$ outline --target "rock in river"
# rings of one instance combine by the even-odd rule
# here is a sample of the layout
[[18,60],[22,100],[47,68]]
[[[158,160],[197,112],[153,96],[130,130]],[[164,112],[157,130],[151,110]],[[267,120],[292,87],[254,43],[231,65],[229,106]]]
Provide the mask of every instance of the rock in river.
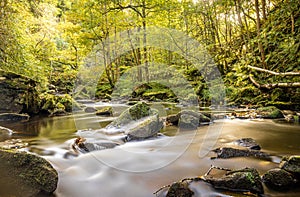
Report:
[[248,191],[255,194],[263,194],[264,192],[262,183],[261,179],[257,170],[253,168],[245,168],[243,169],[230,171],[228,172],[223,176],[219,178],[216,178],[207,176],[205,177],[205,181],[210,183],[214,187],[219,189],[223,189],[233,191]]
[[272,169],[266,172],[262,177],[263,182],[267,185],[266,186],[270,187],[271,189],[281,191],[286,190],[290,188],[295,185],[296,181],[291,173],[288,172],[282,169],[276,168],[277,169]]
[[296,176],[299,180],[300,176],[300,156],[298,155],[294,155],[289,157],[284,157],[281,162],[280,164],[280,168],[289,172]]
[[28,121],[30,117],[28,114],[24,114],[8,113],[1,113],[0,116],[0,121]]
[[134,105],[126,110],[116,119],[108,125],[107,124],[106,130],[110,131],[113,130],[126,134],[126,141],[144,139],[149,138],[155,136],[159,132],[163,125],[159,118],[158,111],[150,108],[150,106],[143,102]]
[[108,106],[104,107],[96,111],[96,115],[100,115],[101,117],[101,115],[105,116],[109,116],[113,115],[112,107],[111,106]]
[[208,117],[198,112],[190,110],[182,110],[182,111],[178,113],[175,115],[171,115],[167,116],[166,120],[168,124],[172,124],[173,125],[178,126],[181,128],[191,129],[196,128],[202,123],[206,123],[212,121]]
[[242,138],[237,140],[236,139],[235,143],[240,146],[246,147],[253,150],[260,150],[261,148],[260,146],[254,139],[250,138]]
[[284,118],[284,116],[281,110],[280,110],[274,106],[267,106],[269,107],[264,107],[258,108],[256,112],[257,112],[258,116],[263,117],[261,118],[271,119]]
[[55,169],[51,165],[48,161],[36,155],[28,153],[15,150],[4,150],[0,149],[0,175],[1,177],[0,182],[1,188],[0,192],[0,196],[6,195],[7,196],[35,196],[42,192],[43,193],[51,193],[55,191],[57,187],[58,179],[58,175]]
[[173,183],[169,189],[167,194],[166,197],[191,197],[193,196],[194,192],[190,190],[187,183],[185,182],[176,182],[174,183]]
[[229,158],[238,157],[253,157],[261,159],[270,161],[272,160],[270,155],[264,152],[256,150],[246,149],[239,149],[227,147],[222,147],[224,148],[218,148],[214,150],[213,150],[216,154],[217,152],[217,157],[213,157],[212,159],[219,158],[225,159]]

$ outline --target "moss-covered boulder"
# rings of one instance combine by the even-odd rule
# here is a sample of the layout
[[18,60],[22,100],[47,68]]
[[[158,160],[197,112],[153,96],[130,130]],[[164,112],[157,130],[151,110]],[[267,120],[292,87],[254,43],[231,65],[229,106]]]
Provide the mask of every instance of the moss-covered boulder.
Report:
[[280,168],[289,172],[296,176],[299,180],[300,176],[300,156],[298,155],[294,155],[289,157],[284,157],[281,162],[279,166]]
[[152,101],[177,101],[176,95],[174,94],[172,90],[171,90],[167,87],[159,83],[153,82],[148,83],[142,84],[134,88],[134,90],[132,93],[132,98],[137,98]]
[[137,140],[141,140],[149,138],[155,136],[160,130],[163,126],[163,123],[159,120],[159,116],[158,115],[154,115],[145,118],[139,122],[140,123],[136,126],[125,131],[126,137],[126,141]]
[[263,194],[264,192],[261,178],[257,170],[253,168],[245,168],[243,169],[230,171],[226,173],[226,174],[219,178],[216,178],[208,176],[205,177],[205,181],[210,183],[213,187],[220,189],[222,189],[232,191],[240,191],[242,192],[247,191],[256,194]]
[[96,115],[103,116],[112,116],[113,115],[113,111],[111,106],[107,106],[105,107],[104,107],[100,109],[99,108],[96,112]]
[[262,176],[262,180],[266,185],[268,187],[274,190],[282,191],[287,190],[294,186],[296,182],[296,179],[294,179],[293,175],[290,173],[282,169],[276,168],[278,169],[272,169],[268,171]]
[[0,149],[0,175],[1,177],[0,182],[1,188],[0,192],[0,196],[37,196],[40,192],[47,193],[51,193],[55,191],[57,187],[58,179],[58,175],[55,169],[51,165],[48,161],[36,155],[24,152],[20,152],[15,150],[6,150]]
[[192,197],[194,193],[194,192],[190,190],[187,183],[185,182],[176,182],[171,185],[171,186],[168,190],[166,197]]
[[107,128],[116,127],[121,127],[138,120],[145,117],[158,114],[158,111],[154,109],[151,109],[149,105],[148,105],[144,102],[140,102],[136,104],[127,109],[123,112],[121,114],[118,118],[108,125]]
[[281,110],[280,110],[274,106],[269,106],[267,107],[262,107],[257,109],[257,112],[258,116],[263,117],[261,118],[271,119],[284,118],[284,116]]
[[80,108],[76,101],[73,99],[71,95],[65,94],[55,94],[57,95],[45,93],[40,95],[41,103],[41,109],[46,112],[53,116],[56,115],[69,114],[66,112],[71,112],[74,108],[74,106],[78,106],[78,108]]
[[155,136],[159,132],[163,125],[159,119],[159,115],[157,110],[152,108],[144,102],[141,102],[134,105],[122,112],[120,116],[108,125],[106,127],[107,130],[117,130],[122,133],[126,134],[126,141],[135,140],[139,140],[144,139]]
[[22,112],[33,113],[38,113],[40,108],[39,101],[38,93],[35,88],[38,83],[32,79],[18,74],[6,71],[0,69],[0,113],[18,113]]
[[178,113],[175,116],[174,114],[172,115],[167,116],[166,121],[167,123],[172,125],[179,126],[182,128],[190,129],[195,128],[196,128],[203,123],[207,123],[211,121],[211,119],[201,113],[195,111],[189,110],[182,110],[182,111]]

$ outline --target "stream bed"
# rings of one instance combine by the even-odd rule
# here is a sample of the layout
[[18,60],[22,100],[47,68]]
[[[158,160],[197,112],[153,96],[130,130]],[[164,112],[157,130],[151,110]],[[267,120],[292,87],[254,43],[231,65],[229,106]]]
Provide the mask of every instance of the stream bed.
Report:
[[[30,121],[23,123],[3,123],[3,125],[17,132],[9,137],[1,137],[1,141],[11,138],[18,138],[29,144],[27,150],[38,154],[48,159],[59,173],[59,183],[54,195],[58,197],[105,196],[110,197],[121,196],[125,197],[138,196],[149,197],[161,187],[188,177],[194,177],[204,175],[212,165],[224,168],[237,169],[247,167],[255,167],[261,175],[268,170],[278,166],[281,156],[300,154],[300,124],[277,123],[271,120],[254,119],[250,120],[229,119],[217,120],[212,124],[200,127],[195,131],[179,131],[176,127],[170,126],[165,128],[162,135],[156,138],[142,141],[133,141],[122,144],[112,149],[101,150],[75,156],[71,154],[67,156],[71,149],[71,145],[76,137],[81,136],[98,139],[111,140],[111,136],[91,132],[105,126],[115,118],[111,117],[96,116],[92,113],[79,113],[68,116],[58,117],[33,117]],[[229,146],[236,140],[241,138],[252,138],[261,146],[263,151],[273,155],[273,161],[267,161],[251,158],[211,159],[214,154],[210,151],[214,148]],[[237,196],[237,194],[216,190],[202,182],[192,182],[191,187],[197,196],[211,197],[220,196]],[[287,192],[276,192],[265,188],[265,196],[287,196],[300,196],[300,188]],[[115,106],[117,112],[126,109],[125,105]],[[157,196],[165,196],[167,189],[163,189]]]

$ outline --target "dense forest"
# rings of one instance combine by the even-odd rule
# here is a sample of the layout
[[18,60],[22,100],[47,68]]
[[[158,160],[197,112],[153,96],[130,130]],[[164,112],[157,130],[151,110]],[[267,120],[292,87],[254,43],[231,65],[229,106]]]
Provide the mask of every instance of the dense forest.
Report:
[[[103,56],[104,70],[97,83],[97,88],[93,97],[97,99],[110,99],[118,81],[122,75],[132,68],[137,67],[134,79],[138,87],[132,92],[132,97],[141,98],[149,100],[163,100],[176,101],[174,93],[165,86],[161,84],[151,82],[151,78],[155,77],[155,72],[149,72],[147,66],[152,62],[157,62],[169,66],[186,77],[195,92],[200,105],[207,106],[211,104],[211,96],[205,79],[199,71],[193,64],[181,55],[171,51],[156,48],[146,45],[151,39],[145,34],[139,39],[140,46],[132,47],[132,50],[112,60],[113,46],[103,44],[108,37],[113,37],[119,32],[130,32],[133,28],[139,31],[143,31],[154,26],[177,30],[199,42],[211,56],[220,72],[226,88],[226,103],[230,105],[275,106],[286,109],[300,109],[300,2],[296,0],[166,0],[115,0],[111,1],[103,0],[2,0],[0,4],[0,69],[25,76],[35,81],[39,85],[35,87],[42,99],[52,98],[59,94],[66,94],[71,95],[78,77],[82,73],[78,73],[95,47],[99,47],[108,53]],[[80,91],[88,95],[91,90],[83,87]],[[146,65],[145,69],[139,69],[138,65]],[[174,77],[174,83],[178,80]],[[144,81],[148,83],[138,83]]]

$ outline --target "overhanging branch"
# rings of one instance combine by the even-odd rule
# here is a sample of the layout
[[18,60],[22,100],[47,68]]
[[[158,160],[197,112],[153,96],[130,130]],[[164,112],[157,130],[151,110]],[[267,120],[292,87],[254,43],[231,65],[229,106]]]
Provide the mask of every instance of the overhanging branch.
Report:
[[252,76],[249,76],[251,82],[257,87],[261,89],[269,89],[278,88],[276,87],[281,88],[300,88],[300,82],[290,82],[282,83],[266,84],[261,84],[256,81],[255,80]]
[[273,75],[280,76],[300,76],[300,72],[286,72],[280,73],[265,69],[253,66],[248,65],[248,68],[259,71],[268,73]]

